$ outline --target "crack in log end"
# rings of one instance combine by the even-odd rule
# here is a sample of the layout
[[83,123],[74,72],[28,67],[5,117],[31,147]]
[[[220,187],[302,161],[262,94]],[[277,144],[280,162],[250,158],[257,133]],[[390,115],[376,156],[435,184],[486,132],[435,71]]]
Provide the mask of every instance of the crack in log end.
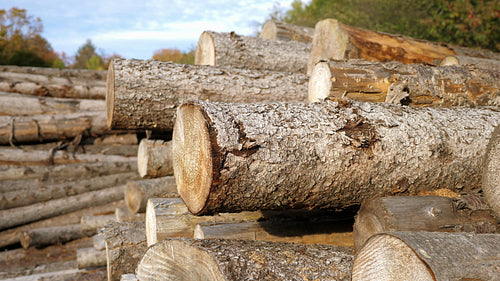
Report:
[[363,118],[353,120],[349,120],[347,124],[342,128],[337,131],[343,131],[351,140],[351,145],[357,148],[366,149],[371,149],[373,145],[378,139],[378,135],[376,130],[367,120]]

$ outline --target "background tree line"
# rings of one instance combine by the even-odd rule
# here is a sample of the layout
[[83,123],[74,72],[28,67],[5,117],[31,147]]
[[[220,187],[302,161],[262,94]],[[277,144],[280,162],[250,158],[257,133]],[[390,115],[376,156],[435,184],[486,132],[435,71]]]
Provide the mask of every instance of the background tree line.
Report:
[[295,0],[290,9],[286,10],[275,9],[269,17],[275,19],[298,25],[314,27],[315,23],[326,18],[334,18],[345,24],[372,30],[396,34],[401,34],[416,38],[449,43],[469,47],[477,47],[500,52],[500,0],[420,0],[416,1],[398,0],[313,0],[308,4],[304,4],[300,1]]

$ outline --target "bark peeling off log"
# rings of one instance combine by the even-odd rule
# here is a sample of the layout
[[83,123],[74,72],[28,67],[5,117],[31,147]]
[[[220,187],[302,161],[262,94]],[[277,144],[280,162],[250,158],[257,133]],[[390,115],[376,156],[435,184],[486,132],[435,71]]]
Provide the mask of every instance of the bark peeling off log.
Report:
[[487,202],[495,213],[498,218],[500,218],[500,126],[497,126],[489,142],[484,162],[483,175],[482,179],[483,183],[482,188]]
[[352,251],[348,248],[325,245],[307,245],[273,242],[210,239],[206,240],[197,240],[185,239],[170,239],[160,242],[149,248],[140,263],[137,270],[137,276],[139,280],[350,280],[350,272],[353,258]]
[[414,195],[423,189],[456,188],[470,189],[480,187],[481,162],[485,152],[488,139],[494,128],[500,121],[500,113],[491,110],[459,108],[455,109],[413,108],[382,104],[355,102],[344,104],[328,101],[310,104],[270,103],[239,104],[223,103],[187,102],[179,108],[173,135],[174,173],[179,194],[193,214],[210,214],[216,212],[233,212],[245,210],[296,208],[341,208],[359,204],[363,199],[398,194]]

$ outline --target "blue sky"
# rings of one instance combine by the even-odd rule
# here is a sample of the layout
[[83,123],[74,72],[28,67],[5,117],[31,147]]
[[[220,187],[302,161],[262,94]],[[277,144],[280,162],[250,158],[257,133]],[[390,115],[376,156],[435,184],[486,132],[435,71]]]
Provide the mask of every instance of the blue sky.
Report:
[[79,47],[85,43],[87,39],[91,39],[93,44],[102,52],[107,55],[116,53],[128,58],[148,59],[152,57],[154,51],[163,48],[175,47],[184,51],[195,48],[199,37],[204,30],[211,30],[221,32],[227,32],[234,31],[238,34],[251,35],[257,30],[257,25],[264,22],[266,18],[273,10],[277,6],[283,9],[289,9],[293,0],[230,0],[215,0],[193,1],[169,0],[165,1],[155,0],[113,0],[44,0],[0,0],[0,9],[9,9],[13,7],[23,8],[27,10],[29,15],[41,18],[44,28],[42,36],[50,42],[54,50],[58,52],[64,51],[68,56],[73,56]]

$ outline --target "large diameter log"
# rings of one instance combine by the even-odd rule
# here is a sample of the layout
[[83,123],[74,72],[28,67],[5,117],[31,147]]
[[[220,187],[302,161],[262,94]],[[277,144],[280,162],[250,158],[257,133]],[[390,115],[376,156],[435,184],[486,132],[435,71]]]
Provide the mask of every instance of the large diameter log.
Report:
[[496,232],[497,221],[490,214],[483,214],[471,216],[470,212],[466,214],[459,213],[453,199],[451,198],[435,196],[397,196],[395,197],[384,197],[364,200],[357,214],[353,228],[354,243],[355,249],[360,249],[367,239],[375,234],[384,232],[395,231],[423,231],[446,232],[459,232],[463,231],[468,232],[492,233]]
[[106,251],[101,250],[97,250],[92,247],[90,248],[83,248],[77,249],[76,257],[79,270],[80,269],[97,267],[106,266]]
[[492,234],[451,233],[429,232],[393,232],[379,234],[372,236],[357,254],[352,270],[352,280],[423,280],[500,280],[500,234]]
[[105,227],[101,231],[105,238],[106,244],[107,275],[109,281],[120,280],[120,275],[125,274],[134,273],[137,265],[147,250],[144,222],[130,222],[128,223],[114,223]]
[[86,179],[76,180],[54,185],[28,186],[25,188],[7,192],[0,193],[0,209],[7,209],[25,206],[73,195],[81,194],[92,191],[98,190],[112,186],[124,184],[129,180],[133,180],[138,178],[137,173],[131,172]]
[[500,106],[500,73],[496,71],[478,68],[473,66],[439,67],[420,64],[407,65],[397,62],[382,63],[378,62],[369,62],[361,60],[350,60],[343,62],[330,61],[317,63],[311,75],[309,85],[309,101],[314,102],[329,98],[336,100],[344,98],[363,101],[376,102],[382,102],[407,105],[444,107],[457,106]]
[[83,133],[87,133],[93,135],[102,135],[112,132],[107,128],[106,121],[106,116],[105,112],[94,111],[96,112],[82,112],[52,115],[15,116],[0,116],[0,144],[38,142],[56,140],[64,140],[71,139]]
[[233,32],[229,33],[221,33],[209,31],[204,31],[200,37],[198,43],[195,54],[195,65],[225,66],[229,67],[266,70],[305,73],[307,69],[308,58],[311,51],[311,44],[294,41],[277,41],[237,35]]
[[64,98],[93,99],[104,99],[105,95],[105,83],[106,71],[72,70],[63,70],[44,68],[33,68],[27,69],[9,67],[2,67],[0,74],[0,91],[17,93],[29,95],[57,97]]
[[178,197],[177,192],[177,187],[173,176],[168,177],[164,177],[153,179],[142,180],[134,181],[129,181],[125,190],[125,201],[127,206],[132,213],[145,213],[147,204],[149,198],[158,197]]
[[85,236],[80,227],[80,224],[74,224],[70,225],[54,227],[40,228],[31,230],[23,231],[20,235],[20,241],[23,248],[34,247],[39,247],[61,243],[67,242],[81,238]]
[[445,66],[466,65],[470,65],[474,66],[478,68],[488,69],[494,71],[500,71],[500,61],[496,59],[489,59],[474,57],[453,55],[445,57],[440,63],[440,66]]
[[265,22],[259,35],[259,38],[264,39],[286,41],[292,40],[307,43],[311,43],[314,35],[314,28],[307,27],[294,25],[292,24],[274,20],[269,20]]
[[0,229],[3,229],[59,215],[71,212],[92,206],[99,205],[123,199],[123,195],[125,186],[116,186],[86,193],[48,201],[27,206],[0,211],[0,217],[3,217],[0,221]]
[[247,210],[297,208],[343,208],[359,204],[365,199],[393,194],[418,194],[420,190],[446,188],[477,188],[481,186],[481,163],[485,154],[488,139],[494,128],[500,121],[500,112],[490,110],[461,108],[449,109],[403,107],[385,104],[356,102],[339,104],[331,101],[310,104],[268,103],[241,104],[195,101],[183,104],[178,110],[173,134],[174,174],[179,194],[191,212],[198,215]]
[[269,101],[306,101],[308,77],[304,74],[215,67],[182,65],[166,62],[116,59],[109,65],[106,95],[106,106],[108,125],[113,128],[130,129],[158,129],[169,130],[173,129],[175,108],[187,99],[197,99],[221,101],[246,102]]
[[327,245],[304,245],[300,244],[258,241],[224,240],[217,239],[199,240],[187,239],[166,239],[149,248],[139,264],[136,273],[139,280],[289,280],[351,280],[351,269],[354,257],[351,249]]
[[500,60],[500,54],[487,51],[468,49],[435,42],[426,41],[403,36],[384,33],[361,29],[351,26],[345,25],[333,19],[326,19],[316,23],[312,44],[312,48],[308,66],[308,73],[310,73],[316,63],[320,61],[352,59],[361,59],[373,61],[399,61],[406,64],[416,63],[433,64],[437,64],[446,57],[452,55],[462,55]]
[[156,140],[142,139],[139,145],[137,156],[138,164],[138,169],[139,173],[142,178],[155,178],[167,176],[171,176],[173,173],[172,160],[171,141]]
[[484,193],[485,198],[487,202],[495,213],[498,218],[500,218],[500,126],[497,126],[495,129],[489,142],[483,166],[482,189]]

